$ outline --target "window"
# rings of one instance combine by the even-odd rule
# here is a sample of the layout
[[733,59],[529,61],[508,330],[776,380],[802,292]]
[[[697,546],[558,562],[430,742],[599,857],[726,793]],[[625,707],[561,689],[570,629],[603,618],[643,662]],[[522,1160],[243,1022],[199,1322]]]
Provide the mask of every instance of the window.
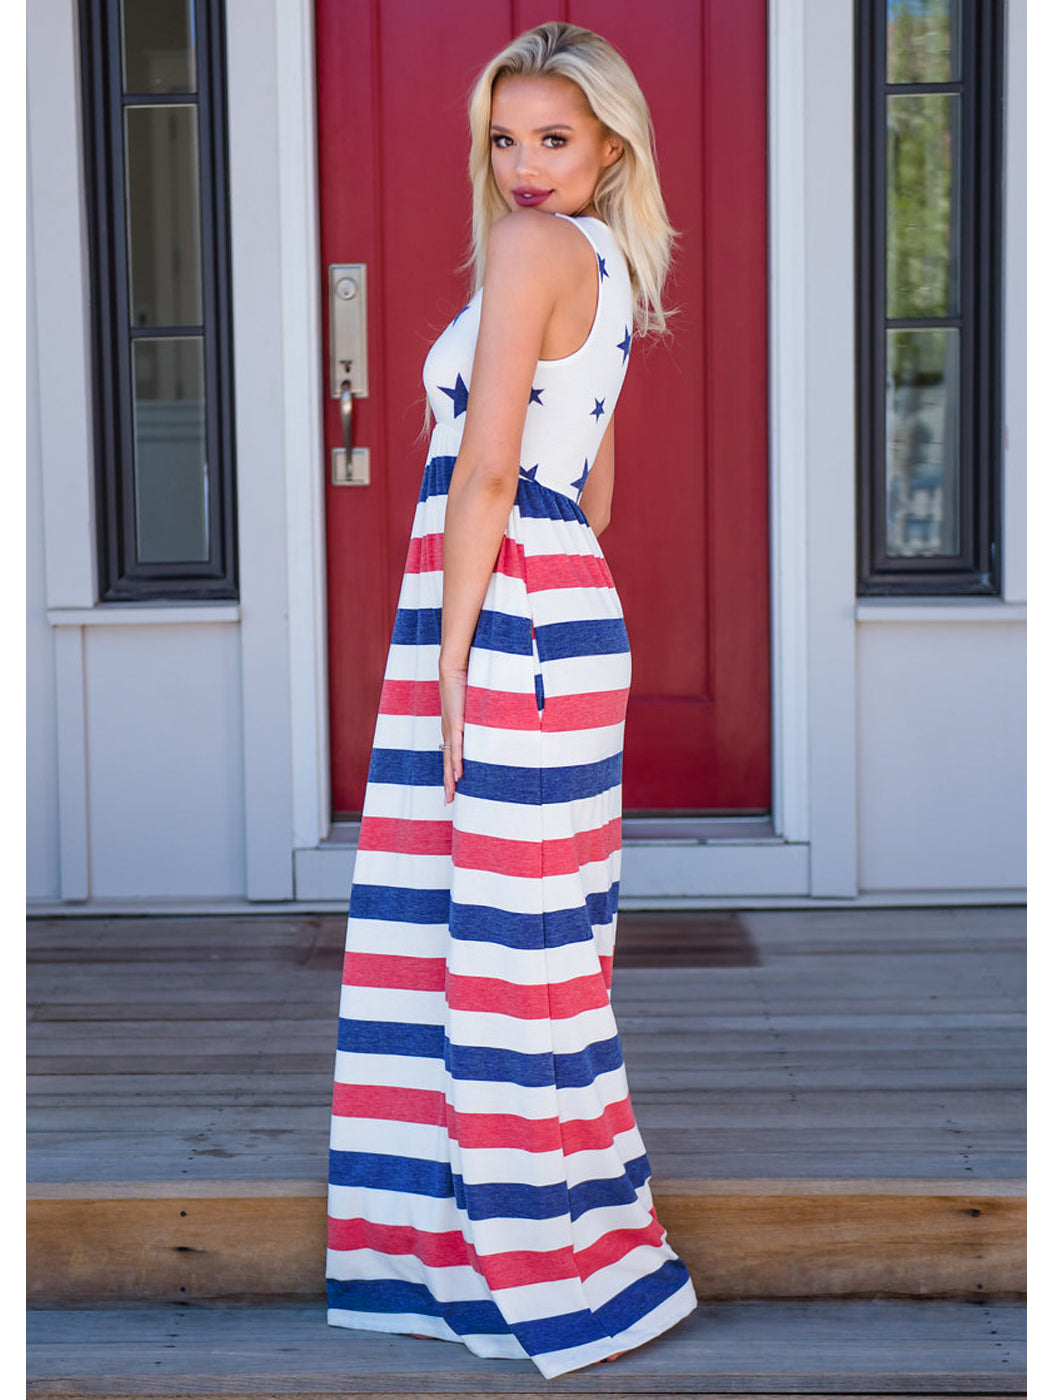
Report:
[[858,439],[858,591],[862,594],[993,594],[999,592],[999,510],[1001,417],[1000,362],[1002,0],[856,0]]
[[219,0],[81,0],[81,38],[88,215],[90,233],[99,589],[101,601],[236,597],[235,520],[223,38],[223,19]]

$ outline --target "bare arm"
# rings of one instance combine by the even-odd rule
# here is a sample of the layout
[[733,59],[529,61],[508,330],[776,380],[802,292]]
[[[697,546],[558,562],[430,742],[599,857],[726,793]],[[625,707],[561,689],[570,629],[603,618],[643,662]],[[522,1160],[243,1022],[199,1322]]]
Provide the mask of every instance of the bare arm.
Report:
[[615,449],[614,433],[615,412],[610,418],[581,496],[580,505],[595,535],[600,535],[610,522],[614,483]]
[[439,671],[441,693],[445,799],[450,803],[462,771],[462,742],[467,664],[473,636],[517,488],[520,449],[529,395],[545,331],[555,302],[559,260],[550,255],[551,230],[541,223],[550,217],[537,212],[504,217],[494,225],[488,237],[484,294],[463,436],[448,494],[445,519],[442,630]]

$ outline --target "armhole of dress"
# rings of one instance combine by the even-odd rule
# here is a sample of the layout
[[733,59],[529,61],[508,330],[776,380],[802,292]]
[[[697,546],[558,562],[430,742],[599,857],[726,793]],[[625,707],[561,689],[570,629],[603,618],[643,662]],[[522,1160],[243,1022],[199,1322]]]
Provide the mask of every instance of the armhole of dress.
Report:
[[568,355],[555,359],[539,359],[538,365],[556,365],[576,360],[587,349],[598,330],[603,306],[603,279],[601,272],[602,252],[590,234],[573,216],[555,211],[555,216],[564,219],[573,224],[589,243],[595,258],[595,265],[597,273],[597,297],[594,315],[585,339],[579,347]]

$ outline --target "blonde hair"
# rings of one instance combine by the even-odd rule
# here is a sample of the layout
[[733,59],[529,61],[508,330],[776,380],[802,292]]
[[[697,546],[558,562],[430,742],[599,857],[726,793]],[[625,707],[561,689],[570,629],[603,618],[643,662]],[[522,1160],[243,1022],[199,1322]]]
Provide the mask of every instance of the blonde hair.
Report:
[[[669,335],[667,322],[677,311],[663,304],[662,295],[679,232],[670,225],[660,188],[652,121],[647,102],[629,65],[611,43],[591,30],[565,22],[551,20],[521,34],[492,59],[477,77],[467,105],[471,139],[469,174],[473,190],[471,251],[460,271],[473,270],[472,296],[483,283],[488,235],[494,223],[509,213],[491,170],[490,133],[493,88],[501,76],[563,76],[578,85],[602,129],[602,137],[616,137],[623,147],[623,155],[599,175],[592,200],[599,218],[609,226],[627,262],[633,297],[633,335]],[[431,409],[426,401],[423,432],[430,426]]]
[[491,172],[490,127],[493,87],[503,75],[564,76],[578,85],[606,136],[616,137],[623,146],[623,155],[600,174],[592,200],[599,218],[609,225],[628,263],[634,300],[634,326],[638,336],[667,334],[667,321],[674,312],[663,307],[662,292],[679,232],[670,225],[659,185],[653,125],[646,100],[627,62],[608,40],[587,29],[565,22],[550,20],[520,35],[485,66],[475,83],[467,106],[472,140],[468,170],[473,188],[472,252],[466,266],[474,265],[474,292],[482,285],[488,233],[495,221],[509,213]]

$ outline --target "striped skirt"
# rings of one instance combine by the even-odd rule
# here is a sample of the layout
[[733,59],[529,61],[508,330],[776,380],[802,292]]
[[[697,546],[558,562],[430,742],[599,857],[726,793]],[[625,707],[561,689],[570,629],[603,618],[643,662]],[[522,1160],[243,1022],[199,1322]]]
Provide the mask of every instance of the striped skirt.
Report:
[[530,1358],[548,1379],[650,1340],[696,1307],[692,1283],[654,1214],[645,1149],[635,1125],[610,997],[620,861],[621,758],[631,658],[620,603],[597,540],[575,502],[522,477],[477,627],[468,668],[463,774],[451,806],[444,805],[438,682],[444,505],[455,458],[434,456],[425,469],[382,692],[350,900],[332,1112],[329,1197],[328,1320],[332,1325],[457,1339],[480,1357]]

